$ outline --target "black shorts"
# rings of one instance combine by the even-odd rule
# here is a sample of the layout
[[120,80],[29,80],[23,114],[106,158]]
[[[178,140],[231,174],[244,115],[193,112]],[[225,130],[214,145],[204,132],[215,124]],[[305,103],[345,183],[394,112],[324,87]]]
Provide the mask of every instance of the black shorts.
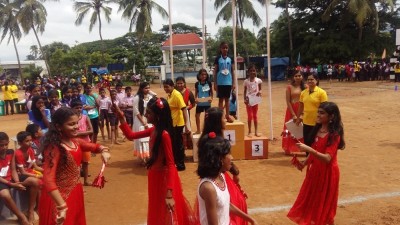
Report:
[[0,185],[0,191],[4,190],[5,189],[10,189],[10,186],[1,182]]
[[235,111],[231,111],[228,113],[232,116],[236,116],[237,112]]
[[217,97],[220,98],[226,98],[224,99],[228,98],[229,99],[231,94],[232,86],[230,85],[218,85],[217,88]]
[[115,114],[113,113],[108,113],[109,123],[110,121],[110,126],[117,126],[118,124],[118,120]]
[[105,119],[106,123],[110,122],[109,121],[108,116],[108,109],[100,109],[100,113],[99,118],[100,122],[104,122]]
[[201,106],[197,105],[196,108],[196,115],[198,113],[205,112],[212,106]]
[[97,118],[90,119],[92,125],[93,131],[94,134],[98,134],[99,132],[99,117],[95,117]]
[[125,118],[128,124],[132,125],[133,123],[133,111],[131,110],[124,110],[124,112]]

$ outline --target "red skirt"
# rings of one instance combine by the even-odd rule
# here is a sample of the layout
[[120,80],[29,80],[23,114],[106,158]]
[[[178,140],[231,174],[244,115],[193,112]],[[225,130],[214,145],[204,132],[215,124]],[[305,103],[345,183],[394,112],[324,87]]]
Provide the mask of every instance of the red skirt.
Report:
[[148,210],[147,225],[196,225],[196,219],[192,209],[190,205],[186,199],[183,195],[181,184],[177,170],[175,169],[171,171],[174,175],[172,176],[174,180],[174,188],[172,193],[175,201],[175,209],[172,213],[167,209],[165,200],[166,196],[166,174],[167,170],[150,169],[148,171],[148,201],[149,199]]
[[[85,209],[84,204],[83,188],[80,182],[71,192],[67,199],[65,200],[68,208],[65,221],[64,221],[63,225],[86,225]],[[39,207],[39,225],[56,225],[56,214],[57,216],[56,210],[55,203],[44,188],[42,190]]]

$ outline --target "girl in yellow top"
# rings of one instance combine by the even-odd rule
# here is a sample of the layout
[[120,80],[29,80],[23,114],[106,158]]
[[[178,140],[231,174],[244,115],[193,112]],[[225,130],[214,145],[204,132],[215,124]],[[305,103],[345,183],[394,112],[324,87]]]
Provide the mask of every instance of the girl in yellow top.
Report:
[[14,114],[14,108],[13,93],[13,89],[11,85],[10,86],[8,81],[5,81],[3,86],[1,88],[2,90],[5,103],[5,111],[6,115],[9,115],[9,105],[11,109],[11,115]]

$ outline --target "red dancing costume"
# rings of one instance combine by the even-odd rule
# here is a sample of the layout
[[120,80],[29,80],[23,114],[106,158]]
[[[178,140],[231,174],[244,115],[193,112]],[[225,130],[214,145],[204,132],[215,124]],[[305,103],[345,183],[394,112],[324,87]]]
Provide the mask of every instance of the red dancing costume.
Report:
[[320,225],[333,224],[337,206],[339,189],[339,177],[340,175],[337,160],[337,149],[340,142],[340,136],[336,135],[333,139],[333,143],[329,146],[327,146],[327,142],[329,133],[322,137],[316,137],[314,143],[312,144],[312,148],[321,153],[331,155],[331,160],[328,164],[318,159],[312,154],[309,155],[308,162],[307,173],[297,198],[287,216],[293,221],[301,225]]
[[39,225],[55,225],[57,213],[56,206],[54,202],[48,193],[54,190],[58,189],[66,203],[68,208],[65,221],[64,221],[63,225],[86,225],[83,189],[80,179],[80,165],[82,158],[82,151],[89,151],[94,152],[99,149],[99,144],[89,143],[75,139],[74,142],[76,148],[72,150],[67,150],[67,156],[65,164],[60,163],[61,157],[59,148],[55,146],[51,146],[47,149],[44,150],[44,162],[43,167],[44,171],[43,176],[43,185],[39,208]]
[[[195,218],[192,210],[182,191],[181,183],[174,161],[170,136],[167,131],[163,131],[160,149],[157,159],[154,163],[148,170],[148,208],[147,225],[190,225],[195,224]],[[133,132],[127,123],[122,123],[120,127],[124,134],[129,140],[147,137],[150,137],[149,145],[151,151],[156,137],[152,135],[156,127],[149,128],[143,131]],[[165,203],[166,195],[168,189],[171,189],[175,205],[174,211],[170,213]]]
[[[230,202],[242,211],[246,213],[247,215],[247,207],[246,198],[244,194],[233,180],[229,175],[228,172],[224,173],[227,186],[230,197]],[[231,225],[248,225],[248,222],[246,221],[242,218],[231,213],[230,212],[230,217]]]

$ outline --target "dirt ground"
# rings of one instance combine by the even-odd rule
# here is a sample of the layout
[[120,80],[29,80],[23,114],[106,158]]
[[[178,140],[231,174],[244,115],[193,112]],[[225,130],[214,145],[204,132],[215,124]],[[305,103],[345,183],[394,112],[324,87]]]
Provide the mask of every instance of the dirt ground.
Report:
[[[337,212],[336,225],[379,225],[400,224],[400,173],[398,173],[400,143],[399,134],[400,91],[395,91],[395,83],[375,81],[352,83],[344,83],[321,81],[320,87],[326,90],[330,101],[336,102],[341,110],[345,132],[346,149],[337,155],[341,173],[340,184],[340,201]],[[280,134],[282,130],[285,108],[284,93],[287,82],[272,82],[272,90],[273,136],[270,131],[269,96],[267,81],[263,82],[263,101],[259,108],[259,126],[262,133],[277,140],[269,142],[269,159],[261,160],[243,160],[235,162],[241,171],[240,179],[241,185],[249,195],[248,204],[250,214],[262,225],[280,225],[293,224],[285,216],[294,201],[304,178],[305,172],[300,172],[290,165],[290,158],[282,153]],[[147,182],[146,171],[132,155],[132,142],[126,141],[121,146],[112,146],[112,161],[105,171],[107,182],[104,189],[85,187],[85,202],[88,225],[128,225],[145,224],[147,209]],[[194,203],[197,188],[198,178],[195,172],[197,165],[188,159],[186,171],[180,173],[185,195],[190,202]],[[24,129],[27,123],[27,115],[0,116],[0,130],[7,132],[11,136]],[[90,165],[90,172],[92,180],[97,174],[101,167],[100,157],[94,157]],[[240,120],[246,122],[246,114],[242,100],[239,96]],[[161,96],[166,95],[157,83],[150,88]],[[242,81],[239,81],[239,95],[243,95]],[[192,118],[192,126],[194,131],[194,118]],[[187,151],[187,156],[192,155],[191,151]],[[193,89],[194,84],[187,84]],[[214,99],[213,106],[218,103]]]

